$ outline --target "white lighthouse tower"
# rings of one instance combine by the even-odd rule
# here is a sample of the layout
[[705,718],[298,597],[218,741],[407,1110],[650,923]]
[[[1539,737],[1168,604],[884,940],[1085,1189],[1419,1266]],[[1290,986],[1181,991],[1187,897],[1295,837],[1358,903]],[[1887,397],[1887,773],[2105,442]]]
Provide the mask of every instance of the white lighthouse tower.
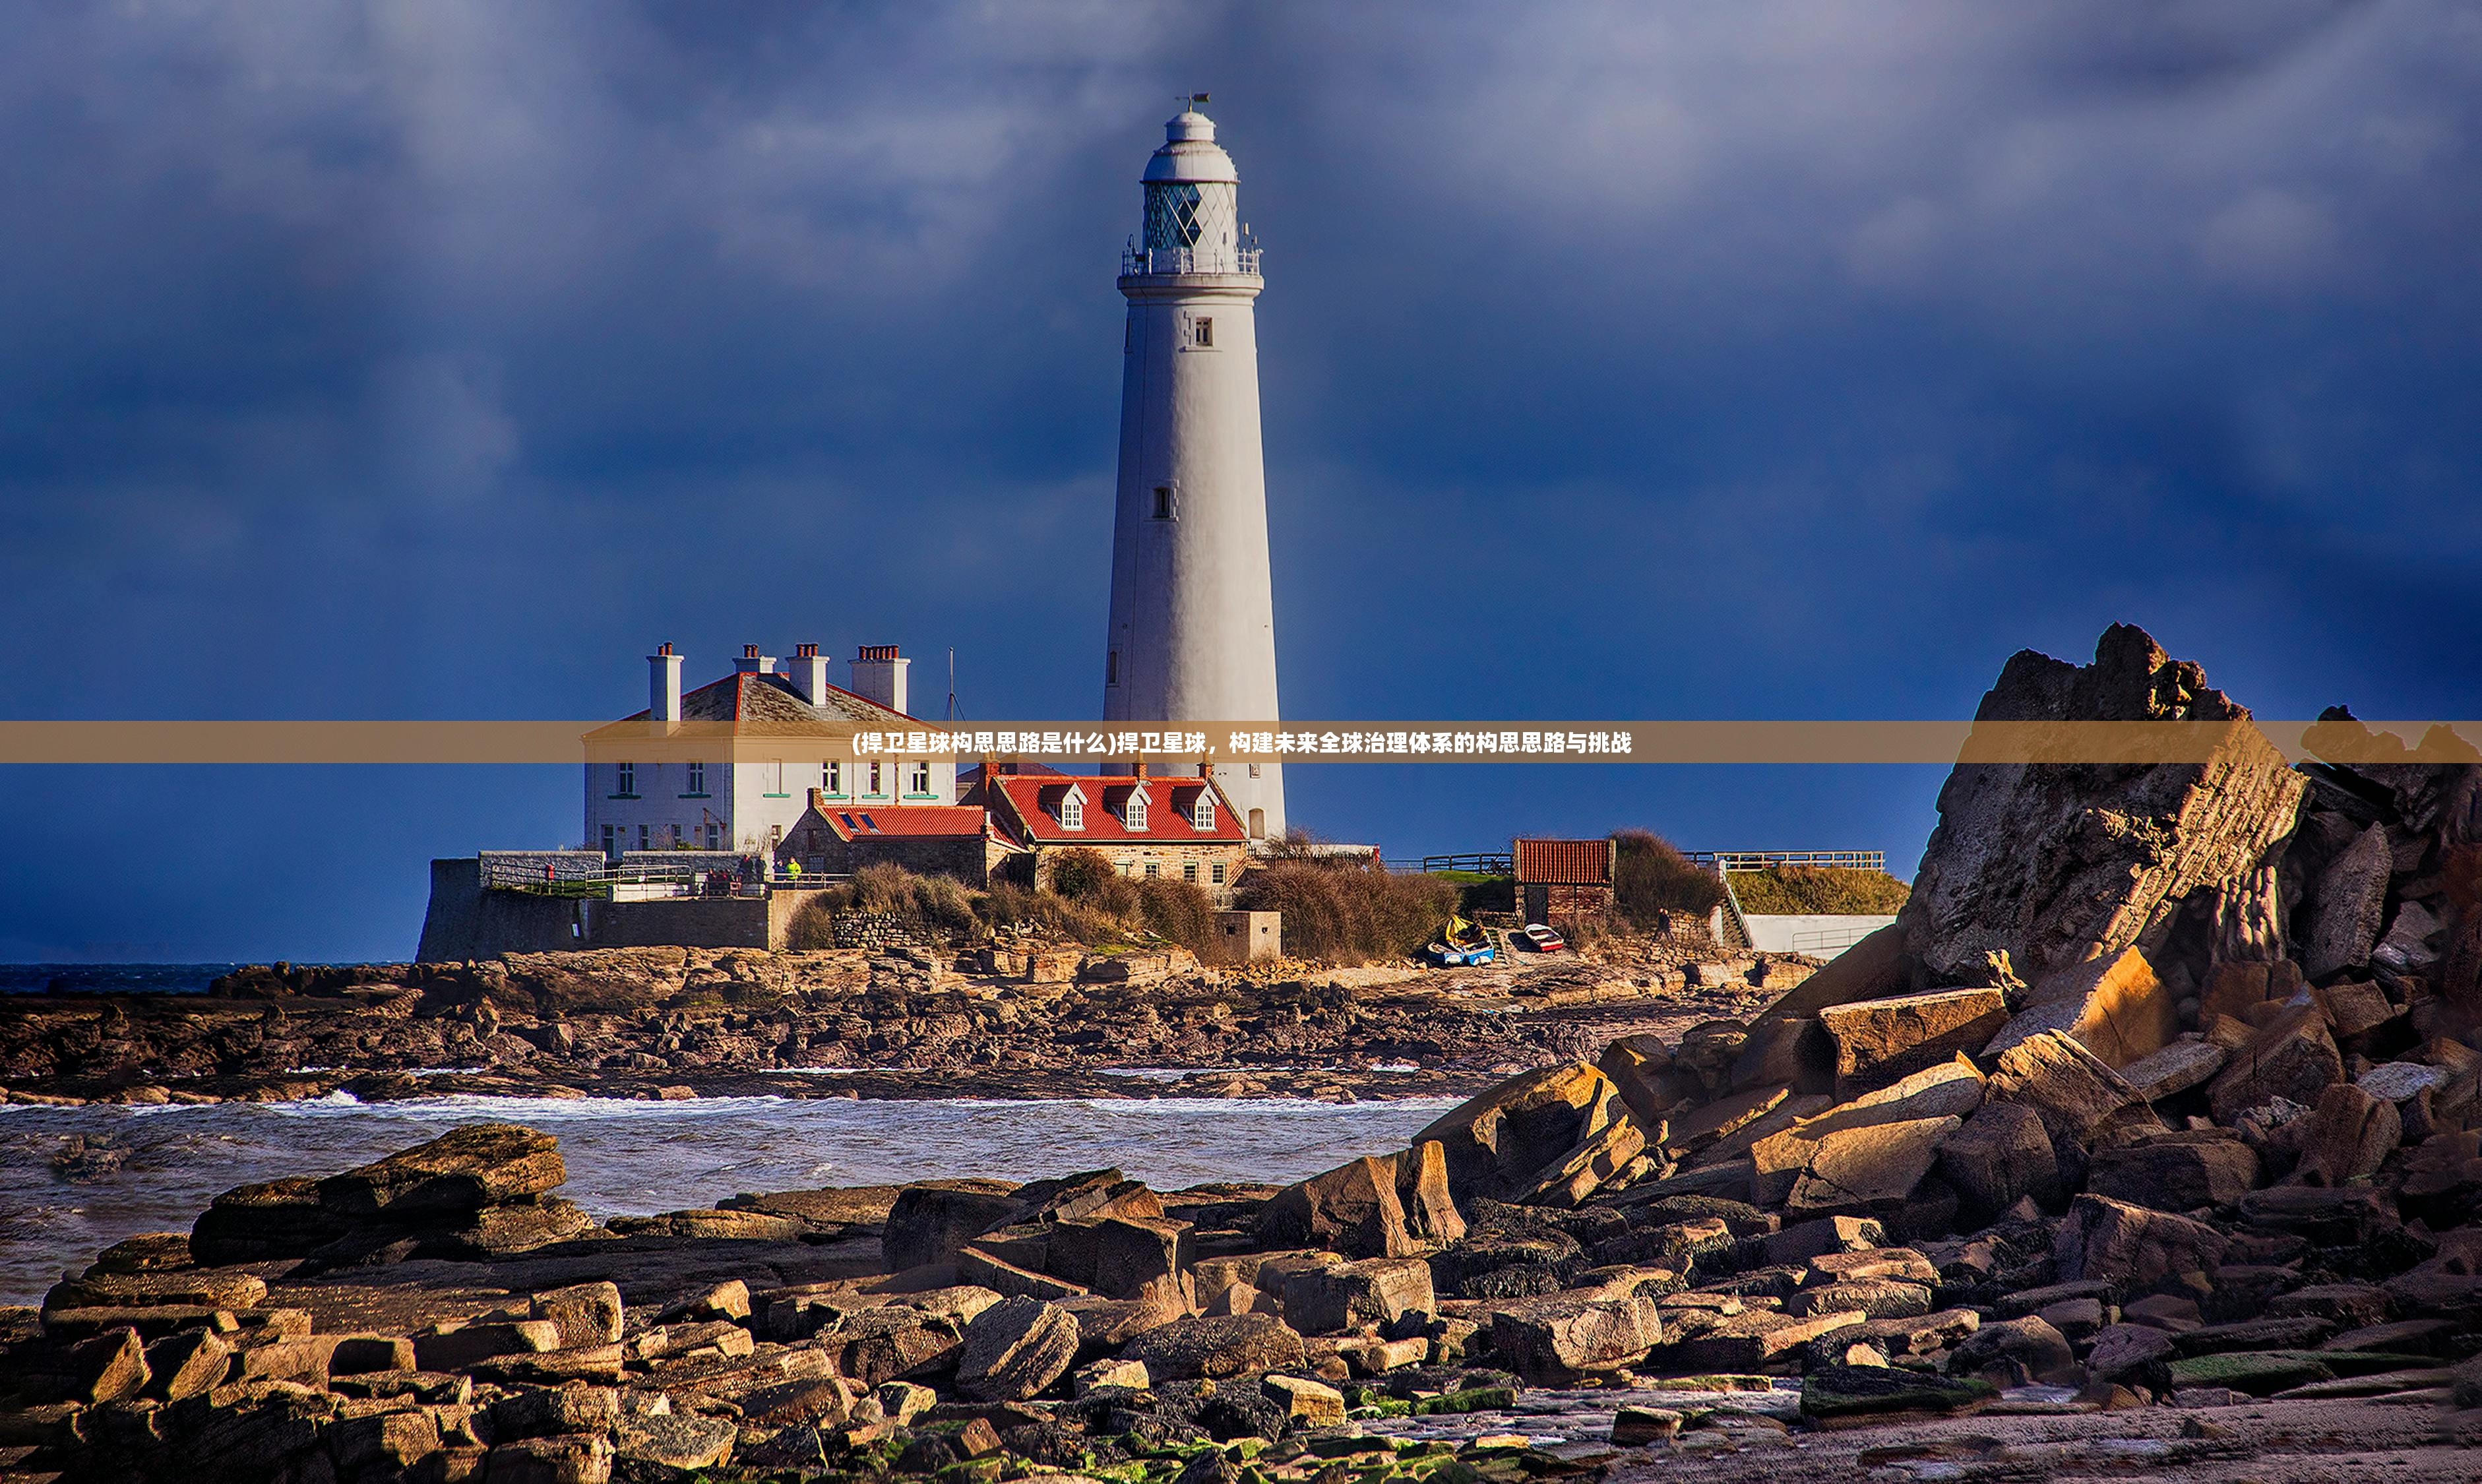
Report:
[[[1144,234],[1124,255],[1118,286],[1128,302],[1104,716],[1114,722],[1253,722],[1271,729],[1279,718],[1254,307],[1262,284],[1257,248],[1244,243],[1237,212],[1237,174],[1198,94],[1167,124],[1167,140],[1145,168]],[[1286,829],[1281,766],[1272,763],[1217,765],[1212,772],[1254,837],[1281,836]]]

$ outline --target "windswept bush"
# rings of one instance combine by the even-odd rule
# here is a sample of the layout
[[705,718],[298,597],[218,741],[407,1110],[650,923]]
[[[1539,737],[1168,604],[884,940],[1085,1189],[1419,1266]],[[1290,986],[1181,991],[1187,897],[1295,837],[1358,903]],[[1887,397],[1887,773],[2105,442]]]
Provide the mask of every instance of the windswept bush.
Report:
[[1194,883],[1167,878],[1147,878],[1138,883],[1140,917],[1149,930],[1203,957],[1210,952],[1215,929],[1213,900]]
[[1652,928],[1659,914],[1671,913],[1702,916],[1723,902],[1723,888],[1715,875],[1694,864],[1666,840],[1645,830],[1625,830],[1615,833],[1614,902],[1617,913],[1635,928]]
[[864,866],[852,880],[827,888],[801,907],[787,925],[787,942],[791,948],[808,950],[833,947],[833,916],[849,912],[885,914],[915,935],[936,941],[966,941],[982,935],[971,890],[946,875],[919,875],[890,861]]
[[1098,851],[1081,846],[1059,852],[1050,861],[1047,883],[1051,892],[1068,901],[1095,909],[1115,917],[1133,917],[1140,908],[1136,886],[1119,873],[1110,859]]
[[1281,913],[1284,952],[1291,957],[1353,964],[1411,956],[1426,944],[1458,907],[1458,886],[1434,875],[1392,873],[1361,858],[1329,859],[1274,859],[1250,871],[1235,893],[1236,907]]

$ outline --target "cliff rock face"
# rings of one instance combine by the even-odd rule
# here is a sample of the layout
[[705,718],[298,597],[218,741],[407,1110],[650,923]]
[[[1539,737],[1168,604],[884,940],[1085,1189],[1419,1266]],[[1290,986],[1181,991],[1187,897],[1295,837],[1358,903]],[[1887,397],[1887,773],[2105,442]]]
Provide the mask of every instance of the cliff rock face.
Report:
[[[2233,728],[2205,762],[2193,764],[1963,764],[1954,769],[1940,796],[1940,819],[1901,918],[1907,947],[1922,986],[1983,981],[1991,953],[2004,951],[2027,980],[2099,955],[2114,955],[2166,930],[2193,890],[2225,886],[2253,872],[2292,829],[2305,782],[2254,727]],[[1977,721],[2248,721],[2248,710],[2207,685],[2200,666],[2169,659],[2143,630],[2120,623],[2102,634],[2093,664],[2080,667],[2025,649],[2012,657],[1977,710]]]

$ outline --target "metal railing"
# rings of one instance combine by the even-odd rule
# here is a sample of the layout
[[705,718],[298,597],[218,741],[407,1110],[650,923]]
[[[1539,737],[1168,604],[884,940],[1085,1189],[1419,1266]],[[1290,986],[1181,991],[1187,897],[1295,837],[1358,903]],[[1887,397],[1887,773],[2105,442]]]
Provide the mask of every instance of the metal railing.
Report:
[[1239,248],[1228,252],[1201,252],[1193,248],[1162,249],[1123,249],[1121,273],[1124,277],[1162,275],[1217,274],[1257,275],[1260,270],[1260,249]]
[[1822,950],[1840,951],[1851,947],[1885,924],[1874,917],[1869,926],[1852,925],[1842,927],[1795,933],[1792,937],[1792,952],[1812,954]]
[[1885,851],[1690,851],[1681,853],[1691,863],[1718,870],[1755,870],[1782,865],[1886,871]]
[[1464,872],[1484,875],[1513,875],[1513,861],[1511,854],[1483,852],[1440,855],[1386,860],[1382,863],[1389,871],[1403,873]]

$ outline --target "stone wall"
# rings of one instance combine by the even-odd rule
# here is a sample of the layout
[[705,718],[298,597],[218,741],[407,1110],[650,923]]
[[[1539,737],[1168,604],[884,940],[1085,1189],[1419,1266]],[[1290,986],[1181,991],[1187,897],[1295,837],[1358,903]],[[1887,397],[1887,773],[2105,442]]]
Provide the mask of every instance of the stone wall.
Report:
[[[517,892],[484,890],[481,886],[481,862],[476,857],[434,860],[429,903],[415,956],[417,963],[454,963],[494,957],[503,952],[567,951],[581,946],[585,902]],[[541,857],[547,861],[568,853],[544,852]]]

